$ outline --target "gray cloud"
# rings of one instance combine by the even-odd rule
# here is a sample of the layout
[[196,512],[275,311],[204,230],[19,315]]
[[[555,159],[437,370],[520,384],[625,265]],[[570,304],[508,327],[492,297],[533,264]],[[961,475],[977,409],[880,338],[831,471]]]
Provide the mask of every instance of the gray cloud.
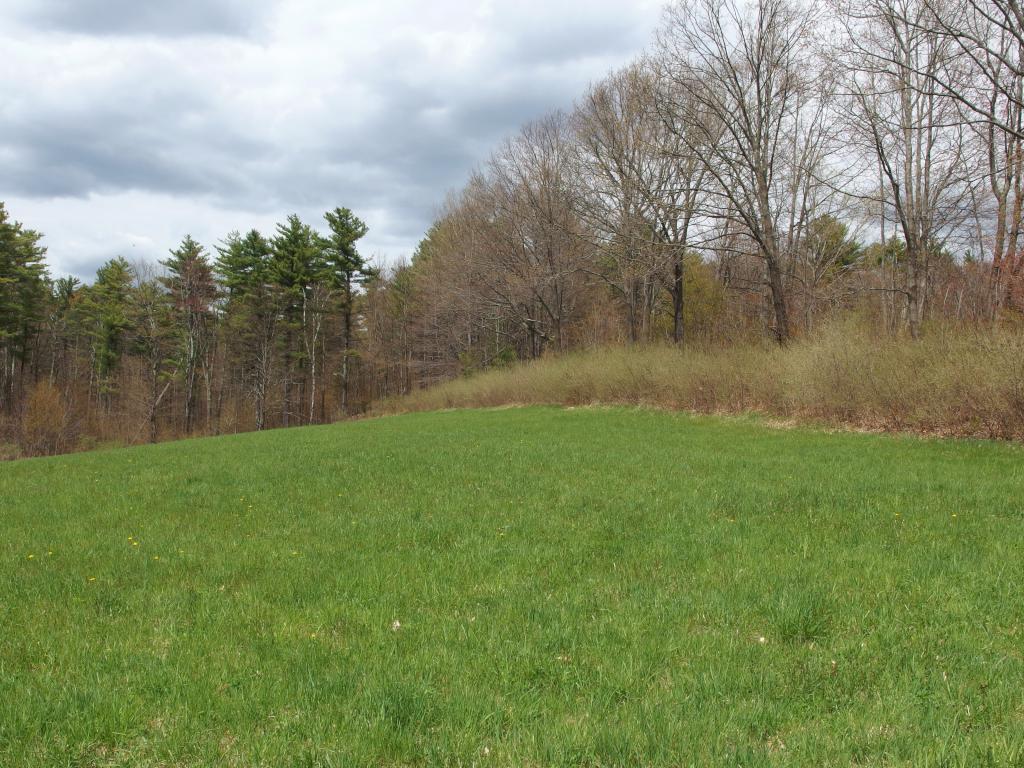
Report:
[[518,36],[511,41],[509,55],[517,60],[530,63],[534,66],[562,63],[579,59],[613,57],[627,59],[648,42],[651,31],[646,24],[630,25],[624,16],[611,15],[585,14],[566,23],[564,18],[561,23],[532,23],[528,34]]
[[4,124],[0,131],[0,144],[13,159],[6,169],[5,186],[17,194],[38,197],[76,196],[127,190],[235,196],[245,183],[241,175],[244,158],[262,157],[274,148],[225,121],[208,95],[168,85],[133,82],[80,104],[53,104],[17,111],[0,109]]
[[28,9],[23,0],[6,21],[0,9],[0,41],[20,77],[0,79],[0,195],[16,217],[45,233],[55,269],[85,276],[97,263],[120,252],[128,258],[160,258],[188,231],[210,246],[232,229],[265,228],[293,211],[318,224],[321,212],[337,205],[351,206],[372,225],[366,249],[391,257],[410,253],[445,197],[507,135],[553,108],[567,108],[589,82],[631,59],[647,42],[659,14],[656,0],[619,0],[511,3],[442,0],[428,8],[412,0],[262,2],[261,34],[245,38],[254,25],[249,7],[227,0],[171,4],[89,0],[47,0]]
[[153,35],[170,37],[192,35],[247,35],[255,28],[253,12],[258,4],[239,0],[36,0],[31,7],[22,12],[23,21],[43,28],[92,35]]

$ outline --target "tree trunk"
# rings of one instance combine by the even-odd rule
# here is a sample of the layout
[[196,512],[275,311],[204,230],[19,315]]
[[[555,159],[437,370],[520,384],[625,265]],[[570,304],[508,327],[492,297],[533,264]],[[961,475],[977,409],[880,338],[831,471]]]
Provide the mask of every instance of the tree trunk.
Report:
[[675,344],[680,345],[684,342],[684,264],[682,258],[678,258],[673,266],[673,280],[671,293],[673,304],[673,340]]
[[343,418],[348,415],[349,403],[349,361],[351,345],[352,299],[351,283],[347,283],[346,287],[345,304],[343,315],[343,350],[341,378],[341,400],[340,405]]
[[772,256],[766,259],[771,300],[776,327],[775,332],[777,340],[780,345],[786,345],[790,338],[790,331],[781,270],[777,259]]
[[927,255],[920,239],[916,237],[908,237],[906,244],[907,308],[907,327],[912,338],[916,340],[921,337],[921,329],[924,313],[924,306],[927,284]]
[[285,359],[283,385],[282,418],[282,426],[286,428],[289,427],[289,418],[291,409],[292,391],[292,352],[293,334],[290,328],[285,335]]

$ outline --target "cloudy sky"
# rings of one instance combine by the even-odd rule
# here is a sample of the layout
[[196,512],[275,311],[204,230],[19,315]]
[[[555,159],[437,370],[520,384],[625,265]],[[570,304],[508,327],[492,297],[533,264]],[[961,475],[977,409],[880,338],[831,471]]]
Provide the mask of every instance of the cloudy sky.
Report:
[[268,232],[290,211],[318,224],[323,211],[341,204],[352,208],[372,226],[363,252],[390,259],[410,253],[449,190],[460,187],[472,168],[507,134],[551,109],[566,106],[593,80],[626,62],[648,45],[660,15],[660,0],[0,0],[0,196],[14,218],[44,232],[54,273],[90,278],[97,265],[118,253],[131,260],[160,258],[187,233],[212,246],[228,232],[256,227]]

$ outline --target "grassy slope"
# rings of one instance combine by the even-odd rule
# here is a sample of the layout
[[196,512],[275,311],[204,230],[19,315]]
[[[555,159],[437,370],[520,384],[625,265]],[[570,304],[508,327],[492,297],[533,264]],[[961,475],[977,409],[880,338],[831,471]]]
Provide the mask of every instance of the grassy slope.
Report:
[[0,564],[0,766],[478,764],[698,765],[1005,764],[1024,759],[1024,452],[1016,446],[770,430],[756,423],[620,410],[531,409],[413,415],[337,426],[198,441],[0,466]]

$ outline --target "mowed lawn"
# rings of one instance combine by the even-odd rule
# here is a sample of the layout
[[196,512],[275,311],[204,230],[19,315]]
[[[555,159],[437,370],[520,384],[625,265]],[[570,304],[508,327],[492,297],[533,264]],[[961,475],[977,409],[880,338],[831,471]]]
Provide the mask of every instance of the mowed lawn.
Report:
[[1021,765],[1024,761],[1024,451],[1020,446],[773,429],[754,420],[698,418],[632,409],[533,409],[425,414],[0,465],[0,766],[390,766]]

